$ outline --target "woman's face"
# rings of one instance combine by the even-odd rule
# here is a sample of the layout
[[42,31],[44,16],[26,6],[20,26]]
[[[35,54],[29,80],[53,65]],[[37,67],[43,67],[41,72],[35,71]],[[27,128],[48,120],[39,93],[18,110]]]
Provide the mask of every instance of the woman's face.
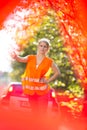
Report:
[[48,44],[44,42],[40,42],[38,45],[38,53],[42,54],[46,54],[49,48],[49,45]]

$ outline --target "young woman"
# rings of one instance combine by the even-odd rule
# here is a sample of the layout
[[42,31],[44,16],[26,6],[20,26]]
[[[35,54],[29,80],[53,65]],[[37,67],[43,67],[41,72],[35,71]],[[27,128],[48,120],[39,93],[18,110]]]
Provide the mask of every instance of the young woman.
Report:
[[[23,75],[22,76],[22,82],[24,93],[29,95],[29,101],[32,107],[32,111],[33,110],[36,112],[40,110],[41,111],[46,110],[47,108],[48,98],[47,94],[49,93],[50,89],[49,83],[56,79],[60,74],[60,71],[56,64],[54,63],[53,59],[50,58],[46,56],[47,53],[49,49],[50,45],[50,43],[48,39],[44,38],[43,38],[38,41],[37,52],[37,54],[35,55],[29,55],[25,57],[21,57],[19,56],[14,52],[12,53],[12,57],[19,62],[22,62],[27,63],[25,71]],[[53,75],[49,77],[48,78],[47,74],[50,68],[51,70],[52,68],[53,74]]]

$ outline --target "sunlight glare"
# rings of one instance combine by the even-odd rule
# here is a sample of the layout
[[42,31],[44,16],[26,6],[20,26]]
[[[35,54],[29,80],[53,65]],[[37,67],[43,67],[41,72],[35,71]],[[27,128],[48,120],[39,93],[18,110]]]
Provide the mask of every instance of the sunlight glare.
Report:
[[5,72],[11,71],[10,59],[11,59],[9,55],[9,48],[12,43],[13,45],[12,41],[13,42],[9,35],[7,34],[5,30],[0,30],[0,71],[4,72],[7,71]]

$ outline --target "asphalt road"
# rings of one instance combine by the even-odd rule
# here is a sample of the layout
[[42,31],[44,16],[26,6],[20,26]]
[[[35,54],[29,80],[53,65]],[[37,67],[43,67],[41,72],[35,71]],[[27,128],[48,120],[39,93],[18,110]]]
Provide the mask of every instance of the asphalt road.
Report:
[[6,111],[0,110],[0,130],[87,130],[87,126],[86,124],[87,120],[82,119],[84,118],[77,119],[67,118],[67,120],[64,119],[62,115],[62,117],[57,115],[48,115],[42,114],[41,116],[38,112],[37,115],[31,114],[30,114],[26,112],[25,113],[21,112]]

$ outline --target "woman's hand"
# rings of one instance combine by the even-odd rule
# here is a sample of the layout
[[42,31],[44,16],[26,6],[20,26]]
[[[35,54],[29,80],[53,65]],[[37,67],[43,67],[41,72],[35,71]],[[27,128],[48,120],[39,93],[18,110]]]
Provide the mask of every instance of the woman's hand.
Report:
[[11,52],[10,54],[13,59],[16,59],[17,57],[17,56],[16,52]]
[[49,82],[49,80],[45,78],[44,79],[44,83],[48,84]]

